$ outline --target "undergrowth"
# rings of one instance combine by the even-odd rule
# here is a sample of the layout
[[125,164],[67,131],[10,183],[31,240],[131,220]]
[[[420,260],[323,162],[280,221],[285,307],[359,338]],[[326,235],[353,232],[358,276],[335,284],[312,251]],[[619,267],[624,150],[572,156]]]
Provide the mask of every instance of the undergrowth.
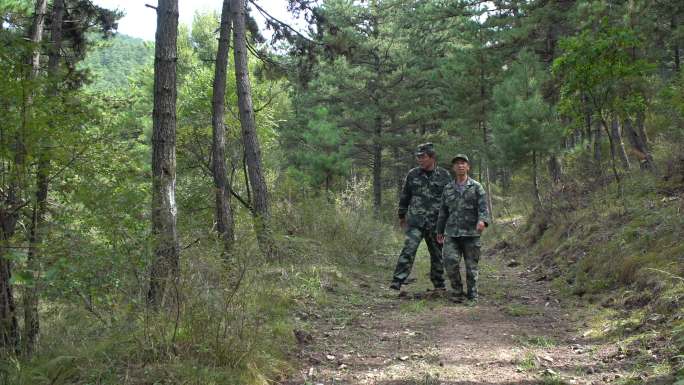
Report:
[[268,384],[291,372],[292,355],[296,346],[296,316],[301,310],[326,303],[329,292],[341,285],[348,285],[350,271],[362,272],[376,268],[383,255],[385,246],[394,241],[391,230],[371,218],[370,211],[354,206],[360,202],[336,202],[324,197],[299,198],[297,203],[285,199],[278,201],[274,211],[272,225],[276,248],[275,257],[267,259],[260,254],[249,226],[240,226],[235,251],[228,259],[222,259],[220,243],[211,235],[204,234],[183,251],[180,278],[164,299],[163,311],[153,312],[145,306],[145,271],[137,271],[134,280],[120,283],[120,291],[108,293],[109,301],[93,300],[86,291],[81,300],[53,298],[42,302],[42,335],[36,352],[31,359],[12,357],[0,362],[0,385],[116,384],[121,385],[154,384]]
[[[648,356],[652,373],[666,371],[680,377],[679,385],[684,385],[684,310],[684,243],[681,238],[684,233],[684,180],[676,175],[684,175],[684,170],[667,170],[667,160],[657,164],[660,173],[634,169],[623,174],[624,197],[620,198],[615,182],[593,167],[591,161],[580,161],[587,155],[582,149],[568,155],[565,181],[548,193],[542,209],[528,212],[528,219],[495,246],[503,250],[504,254],[522,257],[526,265],[542,279],[552,280],[555,288],[569,297],[574,297],[595,305],[594,320],[586,333],[590,337],[611,339],[634,351],[634,356]],[[663,145],[655,151],[676,155],[673,148]],[[509,313],[518,313],[521,309],[508,309]]]

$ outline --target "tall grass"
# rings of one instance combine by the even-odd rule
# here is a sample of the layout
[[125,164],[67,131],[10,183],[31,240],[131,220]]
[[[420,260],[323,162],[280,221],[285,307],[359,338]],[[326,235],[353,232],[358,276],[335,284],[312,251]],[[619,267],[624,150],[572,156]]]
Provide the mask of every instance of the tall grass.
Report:
[[188,231],[196,241],[188,242],[182,254],[182,275],[165,296],[163,311],[150,311],[145,305],[145,270],[128,275],[119,271],[122,290],[109,292],[106,302],[97,298],[66,296],[43,301],[41,335],[38,352],[30,360],[19,357],[3,359],[0,365],[0,384],[24,385],[47,384],[115,384],[119,385],[156,384],[267,384],[291,371],[291,355],[295,346],[293,315],[298,306],[323,302],[327,289],[345,280],[345,272],[361,266],[374,266],[383,261],[385,246],[394,241],[391,229],[373,219],[363,200],[349,192],[336,196],[298,196],[295,200],[279,196],[274,204],[272,225],[276,251],[275,258],[267,259],[259,253],[248,218],[238,218],[238,240],[233,254],[227,259],[222,257],[220,242],[204,230]]

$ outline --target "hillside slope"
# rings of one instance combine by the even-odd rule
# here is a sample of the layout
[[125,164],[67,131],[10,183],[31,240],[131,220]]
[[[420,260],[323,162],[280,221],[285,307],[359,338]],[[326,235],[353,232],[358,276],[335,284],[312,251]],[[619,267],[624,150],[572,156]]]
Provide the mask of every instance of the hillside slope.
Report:
[[[576,178],[557,189],[542,212],[532,215],[527,223],[518,229],[507,229],[513,233],[494,247],[507,258],[520,260],[537,281],[550,281],[553,287],[568,298],[575,298],[594,306],[588,324],[587,336],[616,344],[637,378],[640,371],[678,374],[680,380],[684,374],[682,356],[684,321],[684,214],[684,182],[677,157],[661,164],[660,172],[655,174],[638,170],[631,171],[623,181],[625,194],[623,199],[618,198],[615,183],[597,183],[595,178]],[[583,175],[575,170],[569,175]]]

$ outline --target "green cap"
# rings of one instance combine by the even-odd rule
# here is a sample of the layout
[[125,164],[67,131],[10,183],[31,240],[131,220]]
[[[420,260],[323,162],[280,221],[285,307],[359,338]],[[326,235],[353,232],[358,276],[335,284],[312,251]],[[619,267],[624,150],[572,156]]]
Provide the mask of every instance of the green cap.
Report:
[[415,154],[415,156],[422,156],[420,155],[426,154],[431,155],[435,153],[434,147],[433,143],[427,142],[429,143],[424,143],[417,146]]
[[457,154],[454,158],[453,156],[451,163],[454,164],[458,159],[463,160],[467,162],[468,163],[470,163],[469,158],[464,154]]

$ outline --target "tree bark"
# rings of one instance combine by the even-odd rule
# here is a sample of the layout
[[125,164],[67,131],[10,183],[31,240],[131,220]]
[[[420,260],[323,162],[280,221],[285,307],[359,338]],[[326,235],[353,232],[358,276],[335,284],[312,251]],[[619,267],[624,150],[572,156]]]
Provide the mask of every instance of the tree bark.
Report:
[[611,145],[616,147],[611,151],[615,151],[619,154],[623,167],[628,171],[631,167],[629,159],[627,155],[622,137],[619,121],[616,119],[611,119],[611,125],[610,134],[612,137]]
[[[679,41],[676,37],[673,40],[673,44],[672,51],[673,49],[674,67],[674,71],[679,73],[680,69],[680,50]],[[677,30],[678,26],[677,14],[673,13],[671,20],[671,32],[675,32]]]
[[533,191],[535,206],[536,209],[540,209],[543,207],[542,204],[541,196],[539,187],[538,166],[537,154],[536,151],[532,151],[533,177]]
[[560,183],[562,178],[562,164],[559,158],[556,154],[552,154],[549,158],[549,172],[552,182],[556,184]]
[[649,149],[649,145],[650,141],[647,134],[645,127],[645,114],[642,110],[641,112],[637,113],[637,117],[636,121],[637,131],[639,135],[643,140],[643,142],[647,149]]
[[583,107],[584,117],[584,130],[582,133],[584,139],[588,142],[593,142],[594,136],[592,133],[592,125],[593,121],[591,108],[589,107],[589,103],[587,95],[582,95],[582,100],[584,108]]
[[373,193],[374,213],[376,217],[380,216],[382,204],[382,151],[383,147],[381,142],[382,138],[382,119],[380,116],[376,116],[374,124],[373,145],[373,171]]
[[[15,233],[20,209],[22,205],[20,197],[23,187],[21,182],[24,178],[26,151],[24,140],[24,135],[29,125],[32,107],[33,91],[29,90],[23,101],[22,112],[22,124],[15,138],[15,156],[10,183],[7,189],[7,196],[4,203],[0,209],[0,222],[2,226],[1,237],[2,243],[0,251],[0,350],[9,353],[17,353],[19,346],[19,333],[13,289],[11,284],[12,268],[11,262],[6,255],[10,245],[10,240]],[[42,38],[47,7],[47,0],[37,0],[35,8],[34,18],[29,38],[33,46],[29,58],[30,72],[28,76],[29,82],[38,76],[40,69],[40,44]]]
[[[483,164],[482,169],[484,176],[484,180],[487,196],[487,204],[489,212],[490,218],[493,222],[494,218],[493,213],[493,204],[491,190],[490,172],[488,160]],[[480,120],[479,124],[480,124],[482,130],[484,149],[484,153],[488,153],[489,138],[489,134],[485,120]],[[484,90],[484,84],[483,86],[484,78],[482,73],[481,77],[480,96],[482,101],[485,95]],[[483,119],[484,117],[485,110],[484,107],[484,102],[481,111]]]
[[231,6],[233,25],[234,53],[235,71],[239,111],[245,155],[250,184],[252,188],[252,197],[257,235],[261,249],[270,255],[270,243],[268,231],[269,212],[267,187],[263,171],[260,147],[256,127],[248,68],[248,57],[246,41],[245,10],[245,0],[232,0]]
[[600,166],[602,159],[601,143],[602,141],[602,127],[601,129],[600,121],[596,121],[594,125],[595,126],[594,130],[593,139],[594,159],[599,171],[602,173]]
[[654,165],[652,155],[651,155],[645,140],[635,129],[631,119],[628,118],[623,121],[624,130],[633,149],[640,161],[640,168],[654,171]]
[[[33,278],[33,285],[28,285],[24,294],[23,302],[24,308],[23,353],[27,356],[31,356],[35,349],[40,329],[39,312],[38,313],[39,297],[38,288],[39,284],[40,260],[41,246],[43,241],[45,220],[47,211],[47,200],[49,188],[49,176],[50,156],[49,151],[51,138],[43,138],[44,142],[39,149],[39,159],[36,174],[36,185],[35,200],[32,214],[29,238],[29,248],[27,262],[28,269]],[[57,97],[58,93],[57,83],[59,74],[63,31],[64,0],[55,0],[52,7],[51,28],[51,42],[48,59],[48,77],[50,82],[49,93],[51,97]]]
[[609,140],[610,153],[611,157],[611,167],[616,181],[618,186],[618,192],[620,199],[624,201],[624,193],[622,184],[621,180],[621,176],[618,170],[617,165],[616,156],[617,158],[615,145],[613,142],[613,138],[607,123],[604,118],[601,118],[601,123],[604,129]]
[[179,274],[179,250],[176,224],[177,210],[175,199],[176,171],[176,155],[175,151],[176,133],[176,104],[177,94],[176,75],[178,12],[178,0],[159,0],[157,10],[157,27],[155,40],[153,130],[152,139],[152,164],[153,174],[152,207],[152,233],[155,251],[155,255],[150,274],[150,284],[147,301],[150,306],[156,309],[160,306],[169,281],[176,280]]
[[234,221],[230,201],[230,188],[228,179],[225,155],[226,139],[226,128],[224,123],[226,82],[231,29],[230,10],[230,0],[223,0],[218,45],[215,68],[212,103],[212,168],[215,191],[215,217],[217,225],[216,229],[223,242],[225,252],[230,253],[234,243]]

